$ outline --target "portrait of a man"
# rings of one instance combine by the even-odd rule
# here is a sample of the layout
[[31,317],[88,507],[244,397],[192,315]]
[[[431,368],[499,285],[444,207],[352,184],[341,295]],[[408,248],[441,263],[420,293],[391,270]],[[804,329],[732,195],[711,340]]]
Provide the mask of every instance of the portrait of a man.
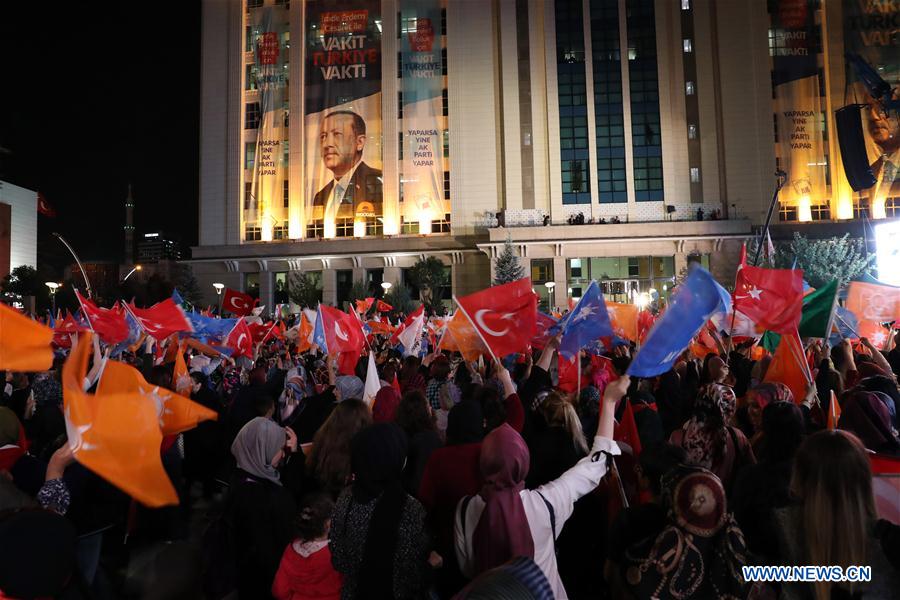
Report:
[[326,116],[322,121],[319,134],[319,149],[324,166],[330,171],[332,179],[315,194],[313,205],[324,207],[324,220],[332,223],[337,216],[353,217],[360,203],[367,202],[379,208],[382,200],[382,172],[366,164],[362,159],[367,138],[365,121],[361,116],[351,111],[334,111]]

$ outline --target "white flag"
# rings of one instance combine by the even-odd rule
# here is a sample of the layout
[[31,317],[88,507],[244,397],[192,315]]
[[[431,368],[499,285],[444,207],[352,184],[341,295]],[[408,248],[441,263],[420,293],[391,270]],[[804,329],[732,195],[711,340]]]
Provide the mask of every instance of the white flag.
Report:
[[372,406],[376,395],[381,388],[381,382],[377,371],[374,353],[369,352],[367,373],[364,390],[364,402],[370,407]]

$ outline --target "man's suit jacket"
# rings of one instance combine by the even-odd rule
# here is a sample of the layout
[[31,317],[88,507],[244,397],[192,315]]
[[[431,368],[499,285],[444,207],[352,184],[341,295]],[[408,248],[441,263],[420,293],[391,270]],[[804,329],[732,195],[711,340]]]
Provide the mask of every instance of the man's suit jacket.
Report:
[[[340,206],[352,205],[355,214],[356,207],[362,202],[369,202],[377,206],[382,202],[382,171],[369,167],[365,162],[360,162],[350,181]],[[325,206],[329,197],[331,196],[334,184],[333,179],[314,196],[313,206]]]

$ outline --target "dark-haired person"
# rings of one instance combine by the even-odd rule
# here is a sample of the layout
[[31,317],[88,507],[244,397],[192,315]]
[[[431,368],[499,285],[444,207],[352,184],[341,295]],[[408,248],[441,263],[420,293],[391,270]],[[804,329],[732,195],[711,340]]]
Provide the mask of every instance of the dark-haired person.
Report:
[[395,421],[403,430],[406,434],[408,439],[408,454],[403,476],[404,487],[410,494],[415,495],[418,491],[426,464],[433,451],[443,445],[437,432],[430,406],[421,392],[413,391],[404,394],[396,410]]

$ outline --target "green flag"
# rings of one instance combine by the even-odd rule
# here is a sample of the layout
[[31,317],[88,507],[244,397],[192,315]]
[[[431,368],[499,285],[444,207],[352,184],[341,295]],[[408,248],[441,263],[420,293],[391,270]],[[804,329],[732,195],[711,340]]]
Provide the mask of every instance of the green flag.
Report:
[[759,341],[759,345],[769,352],[773,354],[777,348],[781,340],[781,336],[774,332],[766,330]]
[[831,321],[831,316],[833,311],[838,290],[838,283],[836,279],[804,297],[803,302],[802,314],[798,329],[801,337],[827,338],[829,333],[827,329]]

